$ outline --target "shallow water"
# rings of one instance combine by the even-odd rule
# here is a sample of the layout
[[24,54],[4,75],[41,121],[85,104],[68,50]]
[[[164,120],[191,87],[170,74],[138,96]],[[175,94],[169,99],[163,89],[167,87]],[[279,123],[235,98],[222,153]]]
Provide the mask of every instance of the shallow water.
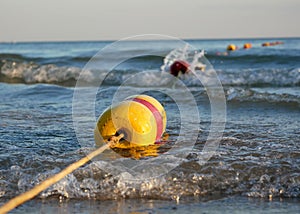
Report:
[[[247,196],[262,197],[276,196],[281,197],[299,197],[299,156],[299,129],[300,119],[298,105],[276,104],[265,102],[243,102],[231,101],[227,103],[227,121],[223,139],[217,152],[206,164],[202,165],[197,162],[201,154],[200,152],[206,140],[210,125],[209,108],[205,96],[195,94],[202,117],[200,127],[201,131],[195,147],[195,151],[191,152],[186,161],[162,178],[146,180],[145,182],[123,182],[121,178],[111,176],[100,169],[105,162],[96,160],[74,172],[65,179],[41,194],[42,198],[60,194],[72,198],[97,198],[110,199],[126,197],[133,198],[150,198],[169,199],[183,196],[196,195],[201,196],[219,194],[231,195],[239,194]],[[87,130],[81,133],[89,144],[85,145],[78,144],[72,127],[71,108],[72,89],[49,85],[34,85],[30,86],[1,84],[3,91],[13,91],[12,94],[6,94],[1,106],[1,176],[2,198],[10,197],[31,187],[81,157],[93,147],[93,134]],[[178,134],[178,116],[170,114],[168,118],[168,132],[175,141]],[[170,100],[163,100],[167,112],[177,108]],[[38,97],[38,93],[30,94],[38,89],[46,99],[30,99],[31,96]]]
[[110,200],[101,201],[97,200],[70,200],[66,201],[48,200],[35,200],[28,202],[27,206],[23,205],[14,210],[12,213],[22,213],[26,212],[35,213],[98,213],[117,214],[135,213],[144,214],[169,213],[192,214],[219,213],[287,213],[285,212],[293,213],[297,213],[300,207],[299,203],[299,199],[280,199],[270,200],[253,198],[237,197],[229,197],[225,198],[210,200],[202,200],[191,198],[180,202],[170,201],[137,199],[117,200],[112,201]]

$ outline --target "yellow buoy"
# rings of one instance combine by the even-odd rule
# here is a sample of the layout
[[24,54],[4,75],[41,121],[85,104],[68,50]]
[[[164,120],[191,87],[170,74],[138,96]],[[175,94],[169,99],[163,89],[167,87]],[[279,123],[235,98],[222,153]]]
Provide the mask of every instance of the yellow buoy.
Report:
[[229,51],[233,51],[237,50],[237,46],[233,44],[231,44],[227,46],[227,50]]
[[161,140],[166,128],[166,113],[162,105],[154,98],[146,95],[136,95],[130,97],[119,103],[106,109],[103,114],[99,117],[94,133],[96,145],[100,146],[113,136],[117,136],[122,133],[127,144],[116,145],[117,148],[125,148],[154,145]]

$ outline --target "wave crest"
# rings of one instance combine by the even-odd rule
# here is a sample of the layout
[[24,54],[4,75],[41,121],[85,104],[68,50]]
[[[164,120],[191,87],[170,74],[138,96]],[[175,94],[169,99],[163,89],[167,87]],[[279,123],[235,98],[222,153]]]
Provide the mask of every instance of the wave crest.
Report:
[[1,68],[0,81],[4,82],[15,83],[25,83],[29,84],[38,83],[48,83],[61,84],[74,83],[77,79],[82,69],[75,67],[59,67],[53,64],[43,65],[38,65],[34,63],[15,62],[11,61],[2,61],[3,64]]
[[[71,86],[75,85],[79,75],[83,75],[81,79],[89,84],[98,86],[100,80],[105,79],[105,85],[120,85],[131,76],[142,71],[149,71],[153,73],[145,78],[132,83],[132,86],[146,86],[158,85],[163,81],[161,72],[158,70],[145,70],[141,68],[129,67],[117,67],[106,76],[107,73],[100,69],[96,69],[83,72],[81,68],[73,66],[60,66],[53,64],[40,65],[33,62],[22,62],[3,60],[0,63],[1,68],[0,75],[0,82],[17,83],[24,83],[28,84],[43,83],[64,85]],[[300,70],[299,68],[292,69],[243,69],[221,70],[216,70],[223,86],[239,86],[264,87],[268,86],[283,87],[291,87],[300,86]],[[202,87],[202,83],[196,79],[193,75],[181,77],[181,80],[188,86],[197,86]],[[206,72],[199,71],[198,75],[210,75]]]
[[262,102],[266,101],[272,103],[289,103],[294,104],[292,103],[299,105],[300,103],[300,95],[294,94],[292,93],[298,89],[292,90],[294,89],[290,88],[285,90],[281,90],[281,92],[278,88],[277,92],[271,89],[260,90],[258,89],[246,89],[238,87],[239,88],[230,87],[230,88],[226,90],[226,94],[228,102],[229,101],[245,101],[258,102]]
[[217,71],[223,85],[238,86],[243,86],[241,85],[248,86],[300,86],[300,71],[299,67],[294,69],[256,69],[234,70],[225,71],[223,70]]

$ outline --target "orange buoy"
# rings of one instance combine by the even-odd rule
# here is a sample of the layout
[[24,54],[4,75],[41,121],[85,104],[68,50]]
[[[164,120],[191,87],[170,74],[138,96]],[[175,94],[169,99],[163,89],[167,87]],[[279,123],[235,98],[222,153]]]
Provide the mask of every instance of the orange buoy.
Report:
[[270,46],[271,45],[270,42],[266,42],[261,45],[265,47],[267,46]]
[[252,48],[252,44],[250,43],[245,43],[243,47],[245,49],[247,49]]
[[227,50],[229,51],[233,51],[237,50],[238,47],[236,45],[232,44],[231,44],[227,46]]

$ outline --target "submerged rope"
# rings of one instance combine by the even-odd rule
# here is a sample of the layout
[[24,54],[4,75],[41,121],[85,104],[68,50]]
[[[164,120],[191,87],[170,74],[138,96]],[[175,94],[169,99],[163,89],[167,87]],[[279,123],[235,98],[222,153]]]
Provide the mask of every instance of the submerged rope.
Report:
[[0,208],[0,214],[9,212],[10,211],[20,205],[33,198],[46,189],[52,185],[56,183],[62,179],[67,175],[71,173],[78,168],[85,164],[89,161],[103,152],[107,149],[111,147],[115,147],[113,146],[120,141],[124,136],[123,134],[118,135],[120,136],[115,136],[111,137],[109,142],[105,144],[101,147],[92,152],[85,157],[67,167],[60,172],[47,179],[41,183],[30,190],[17,196],[6,203],[1,207]]

